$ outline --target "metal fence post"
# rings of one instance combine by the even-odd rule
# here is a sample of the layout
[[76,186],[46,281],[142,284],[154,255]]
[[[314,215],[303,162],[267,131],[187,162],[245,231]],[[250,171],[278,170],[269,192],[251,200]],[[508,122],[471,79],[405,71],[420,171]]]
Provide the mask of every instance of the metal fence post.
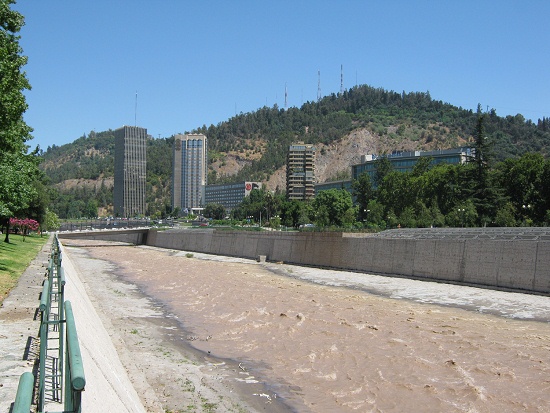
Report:
[[84,389],[86,383],[82,360],[72,308],[70,301],[65,301],[66,328],[67,352],[65,374],[65,411],[81,413],[81,393]]
[[29,413],[32,402],[33,391],[34,385],[34,375],[30,372],[26,372],[21,375],[19,382],[15,400],[13,407],[12,413]]

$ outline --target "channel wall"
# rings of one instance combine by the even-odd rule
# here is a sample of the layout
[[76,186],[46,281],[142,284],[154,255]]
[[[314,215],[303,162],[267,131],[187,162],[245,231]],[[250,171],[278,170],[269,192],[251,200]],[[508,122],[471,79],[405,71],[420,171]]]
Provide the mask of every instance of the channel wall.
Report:
[[255,259],[263,255],[270,261],[309,266],[383,274],[429,280],[545,294],[550,293],[550,241],[526,239],[406,239],[377,237],[360,234],[321,232],[253,232],[203,229],[158,231],[153,229],[146,236],[146,245],[165,248]]

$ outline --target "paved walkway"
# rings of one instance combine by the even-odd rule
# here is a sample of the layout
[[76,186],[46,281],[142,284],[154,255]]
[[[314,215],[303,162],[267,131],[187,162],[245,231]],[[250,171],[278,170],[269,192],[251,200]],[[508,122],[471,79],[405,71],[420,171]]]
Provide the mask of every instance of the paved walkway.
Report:
[[9,412],[15,399],[20,376],[25,372],[32,372],[38,359],[39,349],[39,342],[38,335],[40,323],[40,318],[37,312],[42,285],[47,268],[51,247],[52,238],[51,237],[20,278],[17,285],[6,298],[0,308],[0,413]]

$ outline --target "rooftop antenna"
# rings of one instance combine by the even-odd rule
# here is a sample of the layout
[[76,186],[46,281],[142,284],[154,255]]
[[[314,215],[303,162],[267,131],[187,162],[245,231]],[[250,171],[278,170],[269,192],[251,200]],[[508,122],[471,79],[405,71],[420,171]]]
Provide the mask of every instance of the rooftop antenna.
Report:
[[318,70],[318,84],[317,99],[318,103],[321,99],[321,85],[320,70]]
[[285,81],[285,111],[287,108],[287,84]]
[[343,71],[343,64],[341,64],[341,78],[340,93],[343,94],[344,92],[344,88]]
[[138,93],[136,90],[135,99],[135,117],[134,122],[135,120],[135,125],[133,126],[137,127],[137,103],[138,97]]

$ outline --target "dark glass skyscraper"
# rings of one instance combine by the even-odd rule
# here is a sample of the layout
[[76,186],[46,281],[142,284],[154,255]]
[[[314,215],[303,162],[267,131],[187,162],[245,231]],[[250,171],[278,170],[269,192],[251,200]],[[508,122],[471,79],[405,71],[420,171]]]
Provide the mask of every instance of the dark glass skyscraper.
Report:
[[114,215],[120,217],[134,217],[140,215],[145,215],[146,209],[145,199],[146,183],[146,149],[147,129],[133,126],[124,126],[114,131],[115,139],[115,159],[114,182]]

